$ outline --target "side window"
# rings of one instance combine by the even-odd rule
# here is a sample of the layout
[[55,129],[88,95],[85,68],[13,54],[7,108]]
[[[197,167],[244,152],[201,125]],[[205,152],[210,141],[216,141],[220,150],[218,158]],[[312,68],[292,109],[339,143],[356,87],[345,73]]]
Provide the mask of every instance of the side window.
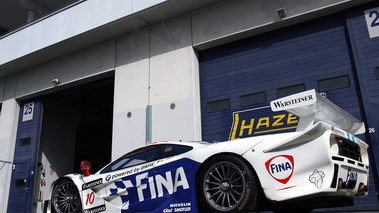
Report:
[[163,147],[163,156],[164,158],[173,156],[181,154],[189,151],[193,149],[193,148],[189,146],[179,145],[168,144]]
[[126,154],[120,158],[109,165],[100,172],[100,174],[106,173],[112,171],[119,170],[124,168],[131,167],[136,165],[145,163],[172,156],[178,155],[186,152],[192,150],[192,147],[188,146],[181,145],[167,144],[160,144],[158,145],[154,145],[143,147]]
[[148,162],[157,160],[163,157],[161,151],[162,145],[153,145],[151,146],[143,147],[139,149],[133,151],[123,156],[109,165],[100,172],[101,174],[104,173],[112,171],[118,170],[129,167]]

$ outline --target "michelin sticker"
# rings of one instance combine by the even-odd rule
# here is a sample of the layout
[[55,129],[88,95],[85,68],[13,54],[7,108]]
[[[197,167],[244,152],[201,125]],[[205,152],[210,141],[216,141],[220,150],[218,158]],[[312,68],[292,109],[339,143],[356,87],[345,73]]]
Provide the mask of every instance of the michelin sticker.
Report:
[[319,189],[322,187],[323,183],[323,179],[325,176],[324,172],[320,171],[319,172],[316,168],[310,176],[309,175],[309,180],[312,184],[313,182],[315,186]]
[[170,204],[170,208],[167,208],[162,211],[165,212],[191,212],[191,203],[189,202],[187,203],[180,203]]

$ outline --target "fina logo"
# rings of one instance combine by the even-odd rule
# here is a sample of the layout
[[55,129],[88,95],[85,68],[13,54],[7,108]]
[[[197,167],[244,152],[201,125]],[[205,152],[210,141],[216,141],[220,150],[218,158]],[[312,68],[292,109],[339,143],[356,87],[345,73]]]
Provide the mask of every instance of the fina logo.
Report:
[[266,168],[269,174],[277,181],[283,184],[285,184],[289,181],[292,176],[294,168],[294,160],[293,156],[287,155],[280,155],[272,158],[265,163]]

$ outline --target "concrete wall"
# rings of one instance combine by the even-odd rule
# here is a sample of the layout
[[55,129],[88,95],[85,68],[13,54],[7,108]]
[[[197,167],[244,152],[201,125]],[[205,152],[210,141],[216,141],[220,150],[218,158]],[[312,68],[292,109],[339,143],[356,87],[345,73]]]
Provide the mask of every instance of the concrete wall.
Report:
[[191,22],[190,15],[186,14],[177,18],[169,20],[139,31],[124,36],[117,39],[117,63],[115,71],[115,97],[112,158],[116,158],[133,148],[146,144],[146,120],[147,106],[152,105],[152,141],[167,140],[201,140],[200,105],[198,66],[196,55],[191,45]]
[[[238,39],[254,35],[311,19],[340,11],[358,4],[362,4],[370,1],[364,0],[359,1],[341,0],[274,0],[270,1],[260,0],[239,0],[235,1],[221,1],[215,4],[197,10],[192,13],[193,40],[193,44],[196,48],[201,49]],[[280,8],[285,8],[286,12],[286,18],[280,18],[275,10]]]
[[150,64],[150,59],[149,55],[150,51],[150,29],[145,29],[124,36],[117,39],[117,52],[116,56],[117,62],[115,72],[114,114],[113,125],[112,160],[118,157],[126,151],[144,145],[146,140],[146,108],[149,103],[149,86]]
[[1,80],[4,86],[2,91],[0,91],[2,94],[2,108],[0,118],[0,180],[0,200],[3,200],[0,203],[0,212],[5,212],[6,208],[7,210],[8,198],[12,168],[12,164],[14,152],[16,137],[17,122],[19,114],[19,107],[15,98],[15,93],[17,85],[17,75],[12,75],[5,78]]
[[[50,93],[67,87],[71,87],[81,81],[114,69],[115,57],[115,40],[111,40],[83,50],[82,50],[44,64],[24,70],[18,73],[16,96],[18,98],[40,93]],[[59,79],[60,83],[57,87],[52,82],[53,79]]]

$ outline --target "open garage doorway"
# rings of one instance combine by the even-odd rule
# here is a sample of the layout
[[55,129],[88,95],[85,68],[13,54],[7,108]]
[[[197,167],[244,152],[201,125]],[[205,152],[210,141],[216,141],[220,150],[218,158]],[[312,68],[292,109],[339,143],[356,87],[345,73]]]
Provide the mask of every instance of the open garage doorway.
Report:
[[50,94],[43,97],[43,116],[40,141],[38,162],[40,162],[41,169],[41,181],[40,188],[50,188],[50,184],[59,177],[69,173],[81,173],[80,168],[80,162],[84,160],[91,162],[91,173],[95,172],[111,161],[112,133],[113,106],[114,86],[114,77],[112,76]]

